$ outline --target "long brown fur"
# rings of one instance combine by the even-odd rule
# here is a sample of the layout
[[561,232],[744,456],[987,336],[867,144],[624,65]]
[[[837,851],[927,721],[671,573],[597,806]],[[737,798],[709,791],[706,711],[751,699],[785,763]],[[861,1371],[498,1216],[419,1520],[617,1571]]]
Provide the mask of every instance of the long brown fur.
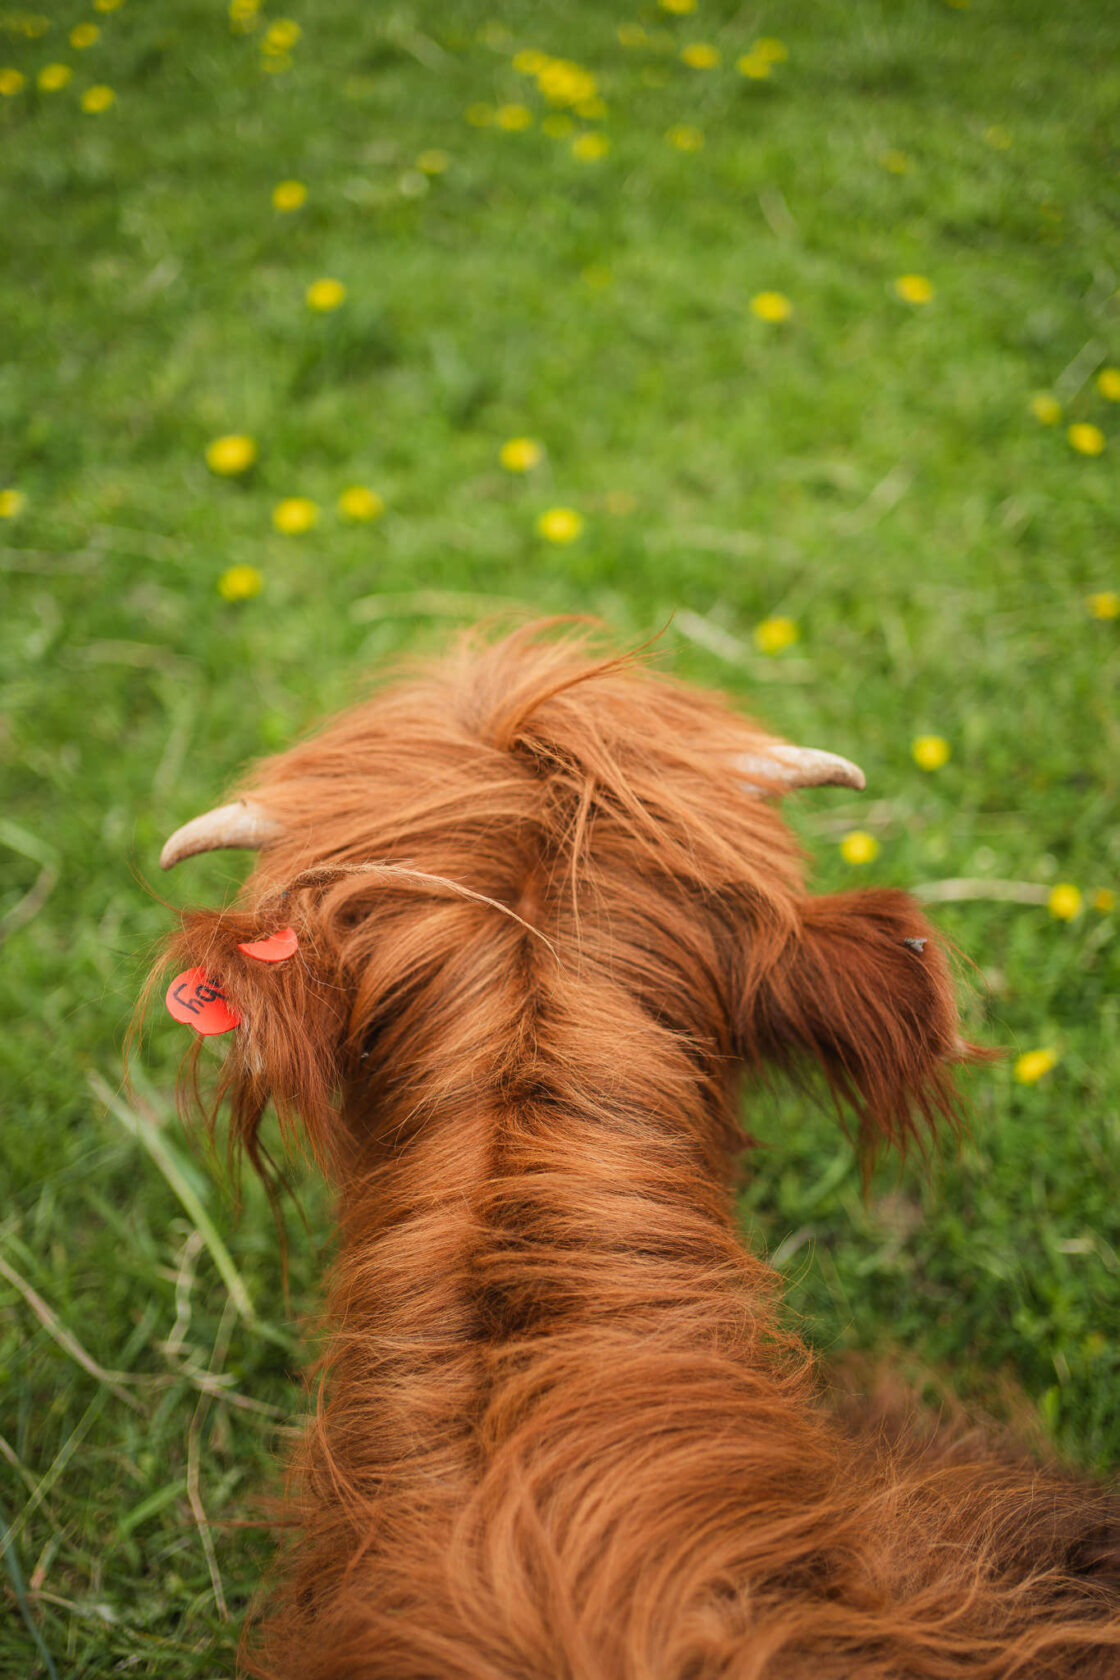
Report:
[[[288,830],[262,854],[235,912],[185,912],[168,960],[207,968],[243,1015],[221,1077],[236,1140],[260,1164],[259,1124],[270,1100],[338,1184],[339,1254],[330,1285],[317,1408],[290,1478],[295,1539],[243,1655],[247,1672],[277,1680],[995,1680],[1120,1674],[1120,1515],[1099,1490],[982,1447],[828,1415],[805,1346],[781,1324],[776,1274],[739,1243],[728,1189],[742,1141],[739,1088],[745,1068],[819,1066],[867,1149],[909,1143],[955,1113],[949,1067],[961,1053],[947,965],[936,935],[904,893],[887,890],[805,897],[799,854],[773,803],[738,787],[731,760],[764,740],[723,702],[539,631],[468,641],[429,673],[381,694],[257,771],[248,788]],[[236,947],[290,922],[301,936],[299,958],[267,968]]]

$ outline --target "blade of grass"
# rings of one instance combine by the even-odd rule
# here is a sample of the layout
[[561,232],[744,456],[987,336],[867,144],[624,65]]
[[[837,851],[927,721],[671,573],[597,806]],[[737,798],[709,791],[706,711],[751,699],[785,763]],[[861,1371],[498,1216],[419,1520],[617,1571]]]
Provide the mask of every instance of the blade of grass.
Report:
[[258,1321],[246,1287],[224,1242],[183,1173],[154,1118],[127,1104],[95,1070],[88,1075],[89,1085],[97,1098],[147,1150],[202,1238],[240,1316],[255,1327]]
[[[8,1538],[12,1530],[8,1526],[4,1541],[0,1543],[0,1548],[11,1587],[22,1617],[41,1660],[51,1680],[58,1680],[58,1674],[49,1651],[32,1616],[27,1599],[14,1541]],[[0,1523],[6,1523],[2,1507],[0,1509]]]
[[33,1287],[0,1256],[0,1276],[6,1279],[22,1297],[53,1340],[83,1369],[97,1381],[104,1384],[118,1399],[134,1410],[142,1410],[138,1400],[121,1385],[146,1379],[126,1373],[107,1370],[94,1360]]

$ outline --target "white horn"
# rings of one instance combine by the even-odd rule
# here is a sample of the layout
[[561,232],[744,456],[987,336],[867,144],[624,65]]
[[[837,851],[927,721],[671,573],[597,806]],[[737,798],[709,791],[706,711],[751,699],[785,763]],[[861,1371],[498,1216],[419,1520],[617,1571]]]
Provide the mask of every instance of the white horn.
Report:
[[216,849],[259,849],[282,835],[284,828],[253,800],[245,799],[222,806],[197,817],[180,828],[168,839],[160,855],[160,865],[163,870],[169,869],[187,857]]
[[[742,784],[746,790],[764,797],[785,791],[816,786],[844,786],[863,791],[866,784],[864,773],[857,765],[839,756],[826,751],[775,743],[767,753],[741,755],[735,759],[735,767],[746,780]],[[761,785],[752,780],[755,776],[765,778]]]

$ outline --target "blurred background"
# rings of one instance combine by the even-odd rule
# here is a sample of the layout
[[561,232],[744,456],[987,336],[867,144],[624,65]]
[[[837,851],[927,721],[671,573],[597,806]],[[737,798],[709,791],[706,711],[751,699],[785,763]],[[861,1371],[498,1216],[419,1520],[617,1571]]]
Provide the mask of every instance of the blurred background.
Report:
[[[224,1673],[270,1542],[251,1522],[300,1407],[300,1334],[329,1255],[329,1208],[313,1181],[289,1218],[289,1300],[269,1209],[251,1184],[236,1218],[229,1179],[177,1125],[171,1093],[185,1034],[159,1013],[137,1058],[135,1093],[121,1094],[122,1041],[151,950],[173,919],[150,890],[163,837],[220,798],[239,769],[353,698],[401,651],[440,647],[457,626],[506,609],[599,614],[622,646],[657,634],[662,667],[725,691],[783,736],[855,757],[869,775],[865,796],[827,789],[786,803],[822,890],[884,882],[916,889],[975,966],[967,1031],[1011,1053],[966,1081],[973,1122],[958,1156],[876,1176],[865,1199],[849,1143],[806,1097],[779,1091],[752,1100],[743,1230],[784,1274],[805,1335],[826,1354],[885,1351],[915,1379],[1039,1430],[1069,1459],[1102,1471],[1120,1455],[1120,1040],[1117,1019],[1120,248],[1116,219],[1120,12],[1104,0],[634,0],[285,1],[76,0],[0,13],[0,539],[4,802],[0,823],[4,1113],[0,1125],[0,1672],[17,1676]],[[231,855],[191,861],[156,888],[176,902],[224,902],[247,865]]]

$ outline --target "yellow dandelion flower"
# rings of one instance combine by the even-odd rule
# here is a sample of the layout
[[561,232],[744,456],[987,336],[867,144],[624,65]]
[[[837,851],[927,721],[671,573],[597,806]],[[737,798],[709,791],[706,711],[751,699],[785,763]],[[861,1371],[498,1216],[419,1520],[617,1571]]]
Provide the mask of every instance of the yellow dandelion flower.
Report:
[[750,52],[739,57],[736,62],[736,68],[739,74],[750,79],[759,80],[768,78],[772,74],[773,65],[770,59],[754,52]]
[[1030,410],[1034,417],[1043,425],[1054,425],[1061,419],[1062,411],[1061,404],[1052,394],[1045,392],[1039,392],[1032,396],[1030,403]]
[[511,472],[523,473],[530,470],[538,464],[543,456],[543,448],[537,440],[527,437],[515,437],[503,444],[499,452],[500,464]]
[[536,523],[537,532],[548,541],[557,544],[568,544],[578,539],[584,529],[584,520],[578,511],[564,507],[548,509],[540,515]]
[[449,154],[442,149],[430,148],[420,153],[416,160],[417,168],[427,175],[439,175],[448,169],[451,160]]
[[1113,591],[1101,591],[1088,595],[1086,604],[1091,615],[1097,619],[1108,620],[1120,617],[1120,594]]
[[659,0],[662,9],[675,15],[686,15],[696,10],[697,0]]
[[607,493],[604,498],[604,505],[608,513],[615,516],[625,516],[635,511],[638,505],[637,497],[631,492],[626,490],[614,490]]
[[1117,903],[1117,894],[1113,889],[1105,888],[1098,888],[1092,895],[1091,902],[1093,909],[1101,913],[1110,913],[1115,910]]
[[1013,1077],[1019,1083],[1027,1085],[1036,1083],[1056,1065],[1059,1059],[1057,1051],[1049,1046],[1023,1053],[1016,1060],[1013,1070]]
[[258,568],[247,564],[239,564],[229,568],[221,574],[217,582],[218,593],[226,602],[236,602],[250,599],[260,594],[264,581],[263,575]]
[[610,143],[605,135],[595,132],[589,132],[580,135],[573,141],[571,149],[574,156],[581,161],[595,161],[601,159],[609,152]]
[[286,54],[262,55],[261,66],[262,71],[271,75],[277,75],[285,73],[291,69],[293,61],[290,55]]
[[704,133],[698,128],[685,124],[679,124],[667,131],[666,138],[671,145],[684,152],[695,152],[703,148],[705,141]]
[[757,38],[752,44],[751,52],[761,58],[766,59],[773,63],[786,62],[790,54],[788,48],[782,40],[774,37]]
[[1004,150],[1009,149],[1012,143],[1012,137],[1009,131],[1001,125],[992,125],[985,129],[983,137],[986,143],[994,149]]
[[95,10],[102,14],[109,13],[118,9],[122,4],[124,0],[93,0],[93,5]]
[[385,501],[381,495],[365,486],[355,485],[344,489],[338,499],[339,512],[347,519],[358,522],[372,522],[381,517],[385,510]]
[[880,155],[879,160],[882,167],[889,172],[898,175],[902,175],[908,173],[911,167],[910,159],[902,150],[890,149]]
[[251,436],[240,434],[231,434],[216,438],[205,449],[206,462],[211,471],[221,476],[236,476],[248,470],[256,461],[258,454],[257,444]]
[[1106,445],[1104,432],[1094,424],[1081,422],[1068,427],[1067,436],[1071,445],[1077,452],[1090,456],[1096,456],[1102,453]]
[[579,102],[573,107],[577,116],[586,121],[599,121],[606,117],[608,110],[606,102],[598,96],[593,97]]
[[304,497],[292,497],[283,500],[277,504],[272,513],[272,522],[276,530],[285,534],[293,535],[302,534],[311,529],[318,522],[319,512],[317,504],[311,499]]
[[873,862],[879,854],[880,848],[878,840],[871,834],[865,831],[856,830],[844,835],[839,848],[844,861],[851,865],[861,865]]
[[680,55],[684,63],[693,68],[706,70],[718,67],[720,60],[720,54],[717,48],[708,43],[696,42],[685,46]]
[[1114,402],[1120,402],[1120,368],[1108,366],[1099,371],[1096,382],[1099,393],[1107,400]]
[[1082,894],[1076,886],[1069,883],[1058,883],[1050,892],[1047,903],[1051,915],[1058,919],[1072,921],[1082,912]]
[[795,622],[787,617],[771,617],[760,622],[754,629],[753,636],[756,647],[762,652],[768,655],[775,655],[798,640],[799,630]]
[[240,33],[247,33],[257,26],[260,4],[260,0],[230,0],[229,9],[230,24],[232,29]]
[[272,205],[278,212],[287,213],[294,212],[303,206],[307,198],[307,186],[297,179],[288,179],[280,182],[274,187],[272,194]]
[[780,323],[789,320],[793,312],[793,307],[787,296],[775,291],[765,291],[754,296],[750,301],[751,312],[759,319],[769,323]]
[[914,739],[911,745],[912,756],[916,764],[925,771],[933,771],[942,767],[949,759],[951,755],[950,745],[944,738],[936,735],[922,735]]
[[484,103],[477,103],[470,106],[465,113],[467,121],[474,126],[485,127],[493,124],[495,116],[494,107]]
[[97,25],[90,23],[83,23],[75,26],[70,32],[69,39],[71,46],[78,50],[83,50],[95,44],[99,38],[101,31]]
[[19,93],[25,85],[25,78],[23,74],[13,67],[0,68],[0,96],[11,97]]
[[647,37],[644,27],[635,23],[621,23],[617,29],[617,38],[622,46],[632,48],[640,47],[645,44]]
[[15,488],[7,488],[0,491],[0,518],[15,518],[21,513],[26,504],[26,497],[24,493]]
[[512,103],[500,106],[495,113],[495,121],[498,127],[509,132],[522,131],[531,125],[533,119],[531,110],[523,104]]
[[564,112],[553,112],[546,115],[542,120],[542,129],[550,138],[566,138],[571,134],[575,126],[572,118]]
[[585,266],[581,271],[581,280],[593,290],[601,290],[610,286],[613,282],[613,272],[606,264],[596,263]]
[[536,49],[524,49],[515,54],[513,61],[513,67],[518,73],[533,76],[538,75],[550,62],[549,55]]
[[330,312],[337,308],[344,302],[347,295],[347,289],[344,283],[335,278],[323,277],[312,282],[306,290],[305,299],[308,307],[317,312]]
[[292,19],[277,19],[269,26],[261,40],[261,51],[268,56],[287,54],[301,38],[302,32],[300,25]]
[[597,87],[593,75],[580,65],[568,60],[556,59],[551,61],[537,74],[537,84],[543,96],[551,103],[563,106],[573,106],[596,97]]
[[917,274],[906,274],[899,277],[894,283],[895,294],[902,300],[913,305],[924,305],[933,298],[933,286],[927,277]]
[[80,101],[82,110],[88,114],[99,114],[105,112],[115,103],[116,97],[114,90],[110,87],[102,84],[92,86],[84,91]]
[[58,91],[65,87],[70,81],[73,73],[71,67],[63,63],[54,62],[44,66],[40,71],[37,78],[37,84],[42,91]]

